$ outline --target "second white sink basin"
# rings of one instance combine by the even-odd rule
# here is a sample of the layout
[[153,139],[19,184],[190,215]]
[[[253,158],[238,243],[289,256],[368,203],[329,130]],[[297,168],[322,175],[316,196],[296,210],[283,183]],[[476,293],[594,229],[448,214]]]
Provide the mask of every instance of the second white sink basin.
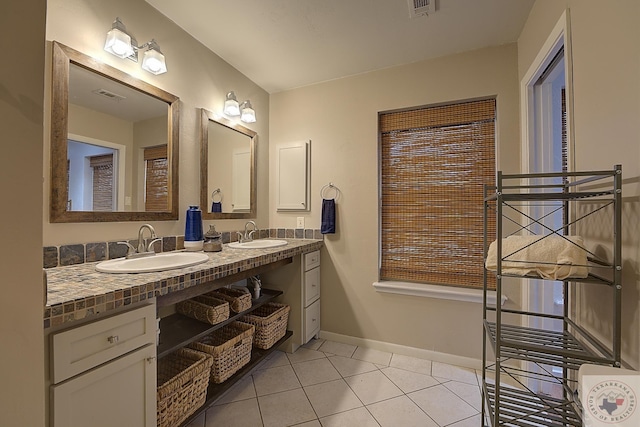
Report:
[[261,249],[277,247],[284,246],[288,244],[288,242],[284,240],[270,239],[260,239],[241,243],[239,242],[234,242],[229,244],[229,247],[239,249]]
[[101,262],[96,265],[96,270],[100,272],[111,273],[134,273],[155,272],[187,267],[199,264],[208,261],[209,257],[205,253],[183,252],[168,252],[146,257],[126,259],[124,258],[115,259]]

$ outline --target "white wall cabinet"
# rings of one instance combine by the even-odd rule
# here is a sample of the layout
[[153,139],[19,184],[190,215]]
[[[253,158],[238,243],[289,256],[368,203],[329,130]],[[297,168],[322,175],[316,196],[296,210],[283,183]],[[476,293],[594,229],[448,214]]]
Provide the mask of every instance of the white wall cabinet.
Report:
[[156,427],[156,313],[155,304],[148,305],[117,315],[53,334],[51,338],[52,350],[50,401],[52,427],[110,427],[115,426]]
[[276,158],[276,175],[277,211],[310,211],[310,141],[303,141],[298,142],[278,145],[276,148],[277,153]]
[[288,329],[293,332],[293,337],[285,344],[284,351],[293,352],[299,347],[318,335],[320,330],[320,250],[295,257],[292,263],[263,275],[263,285],[270,289],[277,289],[283,291],[283,295],[279,298],[280,302],[287,304],[291,307],[289,317]]

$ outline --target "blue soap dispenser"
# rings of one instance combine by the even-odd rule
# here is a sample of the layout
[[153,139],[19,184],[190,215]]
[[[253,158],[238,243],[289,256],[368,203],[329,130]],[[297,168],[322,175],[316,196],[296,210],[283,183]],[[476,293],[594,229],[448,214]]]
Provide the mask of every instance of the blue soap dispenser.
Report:
[[184,242],[185,249],[189,251],[199,251],[203,249],[203,235],[202,212],[198,206],[193,205],[189,207],[186,213],[186,220]]

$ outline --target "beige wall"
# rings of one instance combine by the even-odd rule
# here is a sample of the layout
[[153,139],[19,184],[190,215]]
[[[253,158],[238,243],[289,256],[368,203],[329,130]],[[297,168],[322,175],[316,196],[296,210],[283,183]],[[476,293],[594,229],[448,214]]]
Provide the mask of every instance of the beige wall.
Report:
[[[180,129],[180,220],[152,223],[159,235],[184,234],[184,215],[189,205],[199,203],[199,187],[200,107],[221,113],[225,93],[233,89],[241,99],[250,99],[256,111],[258,121],[248,126],[259,134],[258,155],[258,227],[268,228],[268,189],[269,99],[268,94],[198,42],[142,0],[48,0],[46,38],[49,42],[55,40],[87,54],[173,94],[181,98]],[[48,220],[49,190],[49,135],[45,134],[44,200],[43,217],[43,233],[44,245],[51,245],[133,238],[142,223],[106,223],[50,224]],[[127,28],[141,44],[153,38],[157,41],[166,57],[168,70],[166,74],[154,76],[142,70],[138,64],[110,55],[102,49],[107,31],[116,17],[120,17]],[[45,95],[45,125],[48,130],[51,55],[51,45],[47,44]],[[214,223],[219,231],[240,229],[245,223],[241,220],[221,220]],[[210,25],[216,25],[216,20],[225,18],[213,15]]]
[[[377,114],[381,111],[482,97],[497,96],[500,169],[515,172],[519,166],[518,119],[517,52],[515,43],[378,71],[271,95],[271,115],[270,130],[271,148],[270,213],[272,226],[294,228],[297,216],[305,216],[307,228],[319,228],[321,207],[320,189],[331,181],[341,190],[341,197],[337,202],[337,234],[326,236],[322,262],[322,331],[387,342],[478,359],[481,355],[481,304],[376,293],[371,284],[378,279],[378,165]],[[275,210],[274,145],[307,139],[312,140],[311,169],[311,213],[282,213]],[[520,300],[516,291],[510,298]]]
[[[547,37],[565,9],[569,9],[572,55],[573,59],[575,148],[574,157],[576,170],[608,169],[619,162],[623,167],[623,303],[622,308],[623,360],[636,369],[640,368],[640,119],[640,28],[637,21],[640,16],[640,3],[636,0],[621,0],[603,3],[597,0],[537,0],[518,41],[519,53],[519,79],[524,76]],[[578,303],[583,320],[594,333],[606,339],[610,336],[612,314],[609,291],[591,286],[587,292],[581,292]],[[598,239],[598,230],[587,230],[594,238]],[[594,247],[600,243],[596,239]]]
[[0,425],[9,427],[18,426],[40,426],[44,424],[44,371],[42,257],[42,181],[40,171],[42,167],[44,49],[45,3],[37,0],[11,0],[0,2],[0,47],[5,56],[0,69],[0,124],[3,152],[0,158],[0,192],[7,205],[0,213],[0,233],[3,237],[3,243],[0,247],[0,289],[2,293],[0,300],[0,339],[2,343],[0,370]]

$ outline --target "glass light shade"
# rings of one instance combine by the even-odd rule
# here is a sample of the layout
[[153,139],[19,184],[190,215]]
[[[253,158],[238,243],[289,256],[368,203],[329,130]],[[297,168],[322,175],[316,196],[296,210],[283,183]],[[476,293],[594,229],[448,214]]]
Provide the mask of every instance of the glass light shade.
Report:
[[117,28],[112,28],[107,34],[104,50],[108,52],[121,58],[126,58],[134,54],[134,50],[131,44],[131,37],[127,34],[121,30]]
[[223,111],[225,115],[234,116],[240,116],[240,111],[239,104],[235,95],[233,91],[227,93]]
[[151,73],[156,75],[161,74],[167,72],[167,69],[164,55],[160,51],[156,49],[152,47],[143,53],[144,54],[141,67],[145,70]]
[[250,101],[246,100],[248,101],[243,102],[242,106],[241,107],[241,121],[245,122],[246,123],[252,123],[256,122],[256,119],[255,112],[252,107]]

